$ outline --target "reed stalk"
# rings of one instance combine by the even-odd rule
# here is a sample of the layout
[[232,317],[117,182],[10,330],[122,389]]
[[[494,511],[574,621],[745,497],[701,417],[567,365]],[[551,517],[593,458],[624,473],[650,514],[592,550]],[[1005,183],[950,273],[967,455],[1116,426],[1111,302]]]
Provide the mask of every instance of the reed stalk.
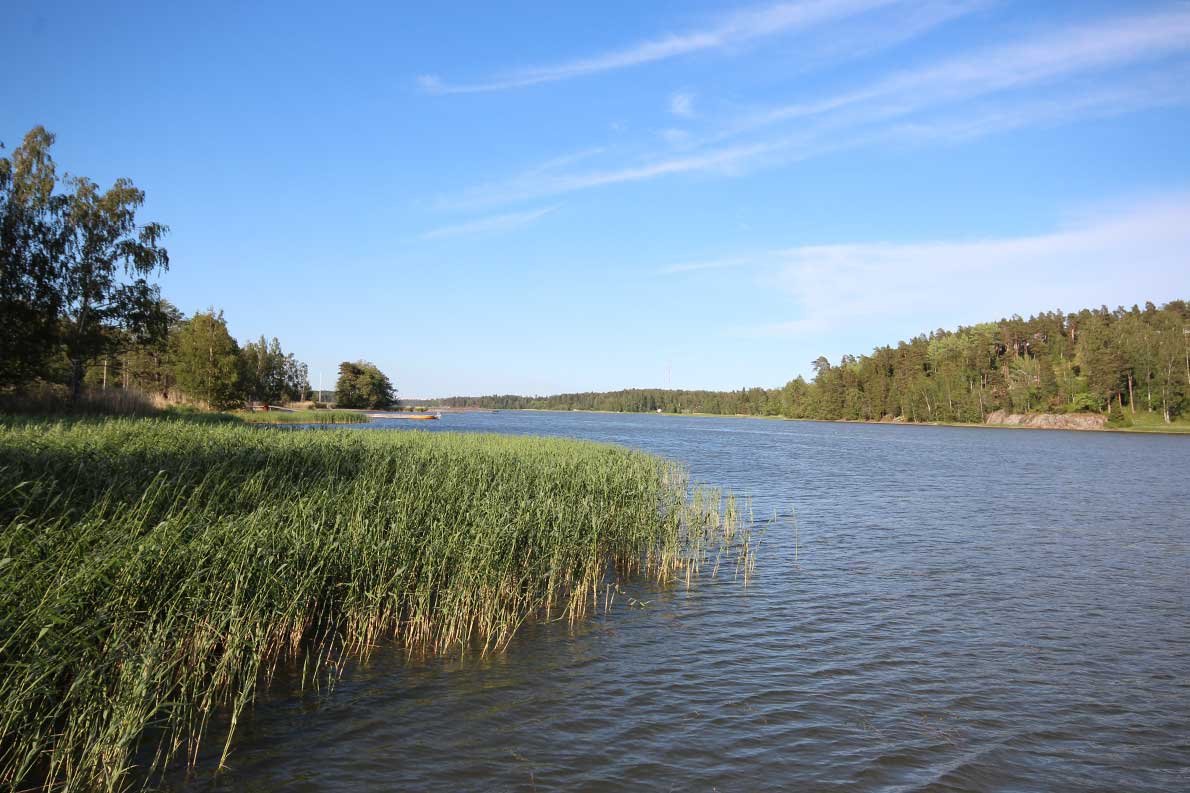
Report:
[[743,547],[745,577],[751,569],[734,502],[700,490],[689,493],[684,472],[672,463],[624,448],[571,440],[411,432],[285,432],[236,424],[215,425],[150,419],[0,421],[0,783],[13,789],[116,791],[159,773],[176,758],[192,762],[214,716],[229,726],[224,755],[244,714],[280,664],[300,665],[303,685],[335,680],[346,660],[364,658],[380,643],[396,642],[417,653],[497,652],[528,619],[582,619],[599,605],[601,590],[608,605],[623,578],[644,574],[661,583],[691,582],[706,561]]

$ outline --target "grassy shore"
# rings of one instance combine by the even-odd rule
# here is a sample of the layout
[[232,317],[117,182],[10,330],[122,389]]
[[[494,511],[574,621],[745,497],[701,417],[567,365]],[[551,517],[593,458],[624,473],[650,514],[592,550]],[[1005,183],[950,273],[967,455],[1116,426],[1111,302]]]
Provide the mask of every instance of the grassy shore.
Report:
[[1158,433],[1190,433],[1190,419],[1180,418],[1171,423],[1166,423],[1161,413],[1156,412],[1139,411],[1135,414],[1131,414],[1126,408],[1125,413],[1133,425],[1122,429],[1124,431]]
[[348,424],[367,423],[369,419],[366,413],[346,410],[305,410],[287,411],[272,410],[268,411],[244,411],[231,414],[247,423],[258,424]]
[[747,574],[754,558],[745,532],[736,533],[735,503],[688,490],[681,470],[655,457],[613,446],[567,440],[431,433],[282,432],[234,423],[215,425],[145,419],[49,421],[0,420],[0,784],[11,789],[119,790],[129,782],[131,757],[153,758],[134,773],[147,780],[173,759],[193,757],[213,713],[230,720],[229,743],[237,721],[279,664],[298,664],[304,681],[333,678],[342,663],[387,640],[427,653],[478,652],[503,647],[522,623],[532,618],[579,619],[605,601],[618,578],[643,574],[660,581],[689,581],[705,560],[733,548],[737,573]]

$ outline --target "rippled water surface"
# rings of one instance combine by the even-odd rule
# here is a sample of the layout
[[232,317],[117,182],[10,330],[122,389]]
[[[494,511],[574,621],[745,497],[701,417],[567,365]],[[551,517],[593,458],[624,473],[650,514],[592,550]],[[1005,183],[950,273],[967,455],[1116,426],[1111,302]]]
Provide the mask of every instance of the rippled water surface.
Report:
[[[697,480],[752,495],[757,517],[780,516],[764,539],[756,576],[746,590],[728,576],[677,592],[642,591],[647,609],[616,609],[572,631],[560,625],[531,626],[500,657],[408,664],[395,650],[380,653],[364,668],[353,669],[329,697],[279,696],[259,706],[241,732],[227,772],[216,781],[204,773],[179,786],[195,790],[693,790],[1182,791],[1190,785],[1190,437],[811,423],[637,415],[500,413],[448,415],[436,423],[376,422],[359,431],[453,430],[562,435],[622,443],[681,460]],[[798,559],[789,513],[797,509]]]

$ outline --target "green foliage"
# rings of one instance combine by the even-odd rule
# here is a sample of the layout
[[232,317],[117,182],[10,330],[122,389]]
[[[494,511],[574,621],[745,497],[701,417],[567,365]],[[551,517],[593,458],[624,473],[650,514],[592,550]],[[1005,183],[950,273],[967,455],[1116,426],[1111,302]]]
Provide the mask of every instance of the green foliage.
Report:
[[815,374],[812,384],[798,378],[777,389],[745,389],[727,392],[644,389],[531,397],[509,395],[448,398],[441,403],[453,407],[672,412],[735,415],[781,415],[789,418],[958,422],[982,422],[990,412],[1101,411],[1110,401],[1161,412],[1169,423],[1190,409],[1190,309],[1184,301],[1174,301],[1159,309],[1150,303],[1145,308],[1084,310],[1075,314],[1047,313],[1026,319],[1018,317],[948,331],[940,330],[858,357],[844,356],[836,366],[822,356],[811,364]]
[[1140,432],[1167,432],[1190,433],[1190,420],[1185,413],[1168,424],[1161,412],[1152,412],[1139,410],[1133,415],[1129,409],[1129,420],[1131,424],[1127,429]]
[[113,357],[112,383],[118,383],[126,390],[157,394],[164,398],[170,397],[176,383],[170,340],[181,326],[183,319],[181,312],[168,301],[161,300],[157,313],[163,326],[148,338],[129,342],[119,354]]
[[[274,403],[303,398],[309,389],[306,366],[283,352],[277,339],[247,345],[236,373],[228,366],[227,353],[234,345],[221,319],[199,314],[183,325],[180,312],[161,297],[150,277],[169,268],[169,256],[160,243],[168,229],[160,223],[138,223],[136,215],[144,202],[145,194],[127,179],[119,179],[106,191],[85,177],[60,177],[50,151],[55,137],[39,126],[30,131],[10,157],[0,157],[0,388],[29,389],[40,380],[68,383],[71,399],[78,401],[85,386],[155,393],[169,400],[176,383],[192,397],[219,409],[250,398]],[[101,375],[88,375],[88,367],[102,361]]]
[[1037,391],[1040,398],[1052,406],[1053,400],[1059,395],[1059,387],[1052,361],[1047,357],[1041,357],[1038,362]]
[[250,342],[241,350],[242,366],[241,375],[243,392],[249,399],[270,404],[277,404],[304,399],[309,390],[307,366],[296,360],[293,354],[284,354],[277,338],[273,338],[270,345],[262,335],[259,342]]
[[223,408],[249,397],[271,401],[301,398],[308,389],[305,366],[280,350],[279,342],[248,346],[242,373],[233,375],[227,365],[228,336],[200,314],[181,328],[181,314],[161,297],[150,277],[169,268],[169,256],[160,243],[168,228],[158,223],[138,223],[136,216],[146,197],[129,179],[119,179],[106,191],[85,177],[60,177],[50,152],[55,137],[40,126],[30,131],[10,157],[0,158],[0,386],[28,388],[39,378],[68,382],[72,400],[80,399],[90,363],[103,360],[103,378],[89,384],[106,389],[110,385],[169,397],[176,380],[195,398]]
[[115,352],[125,335],[140,338],[151,337],[162,321],[157,312],[160,301],[159,290],[146,277],[168,268],[168,254],[158,243],[168,229],[159,223],[137,224],[135,214],[144,201],[144,193],[126,179],[120,179],[105,192],[87,178],[72,178],[69,183],[74,190],[67,203],[66,242],[59,283],[64,296],[61,321],[63,349],[71,365],[71,392],[79,395],[85,363],[103,353]]
[[452,407],[476,407],[499,409],[586,410],[617,412],[702,413],[722,415],[782,415],[782,395],[778,392],[760,388],[751,388],[733,392],[721,392],[698,390],[634,389],[609,392],[587,392],[531,397],[512,395],[497,395],[478,397],[451,397],[439,401],[442,405]]
[[1108,411],[1107,425],[1114,428],[1123,428],[1132,426],[1132,421],[1128,413],[1117,403],[1113,403]]
[[341,362],[335,392],[337,406],[343,408],[366,409],[385,409],[397,406],[396,392],[390,380],[375,365],[365,361]]
[[734,535],[736,507],[698,493],[688,502],[686,480],[670,463],[627,449],[570,440],[442,433],[290,432],[241,425],[205,426],[184,421],[0,422],[0,686],[0,783],[6,790],[126,790],[135,747],[154,767],[138,769],[148,778],[175,754],[194,750],[213,712],[223,712],[233,726],[252,704],[259,682],[281,663],[292,661],[306,683],[338,672],[343,662],[393,638],[412,651],[457,653],[504,647],[523,623],[535,616],[580,620],[621,578],[640,573],[675,585],[740,550],[735,561],[746,577],[751,568],[746,533]]
[[127,179],[119,179],[106,191],[85,177],[69,177],[62,180],[63,191],[56,192],[60,182],[49,150],[55,138],[39,126],[31,131],[10,159],[0,159],[0,318],[0,384],[22,384],[45,373],[58,350],[68,360],[71,392],[76,399],[80,393],[86,362],[102,354],[111,354],[130,338],[148,338],[161,329],[158,289],[147,278],[168,268],[168,253],[159,245],[168,228],[158,223],[137,224],[136,212],[144,203],[144,193]]
[[242,403],[242,391],[240,387],[240,359],[238,346],[228,331],[222,312],[215,313],[213,309],[205,313],[199,312],[182,324],[172,338],[172,354],[175,378],[179,388],[192,397],[215,409],[225,409]]
[[1098,397],[1090,393],[1084,392],[1080,392],[1075,395],[1066,407],[1067,412],[1073,413],[1080,412],[1100,412],[1102,409],[1102,402]]
[[29,132],[10,158],[0,157],[0,386],[20,385],[45,374],[49,361],[58,348],[58,320],[63,304],[63,296],[57,282],[63,239],[62,199],[53,195],[57,179],[55,165],[49,152],[55,138],[40,125]]

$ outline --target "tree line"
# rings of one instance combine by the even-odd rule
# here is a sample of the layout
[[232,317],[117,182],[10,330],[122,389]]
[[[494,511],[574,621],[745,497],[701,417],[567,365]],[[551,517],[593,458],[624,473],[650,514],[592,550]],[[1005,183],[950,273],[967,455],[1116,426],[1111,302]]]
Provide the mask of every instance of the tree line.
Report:
[[845,355],[835,364],[821,356],[811,364],[815,374],[810,382],[799,376],[778,389],[746,388],[735,391],[647,389],[575,393],[533,397],[506,395],[442,399],[444,406],[519,409],[589,410],[774,416],[830,420],[901,420],[917,422],[983,422],[990,412],[1108,412],[1114,423],[1125,423],[1139,410],[1159,413],[1167,423],[1190,412],[1190,305],[1179,299],[1160,306],[1086,309],[1070,314],[1056,311],[928,333],[860,356]]
[[[136,214],[146,196],[129,179],[119,179],[106,191],[87,178],[60,175],[51,153],[55,138],[40,125],[29,132],[9,156],[0,157],[0,396],[44,385],[63,387],[72,403],[87,389],[119,389],[157,395],[165,401],[197,401],[217,410],[253,402],[276,404],[305,400],[310,394],[307,366],[282,349],[279,339],[262,337],[241,346],[230,334],[222,312],[212,309],[185,317],[150,279],[168,269],[171,260],[161,243],[169,228],[157,222],[137,223]],[[341,407],[388,407],[396,402],[393,384],[373,364],[344,361],[335,390]]]
[[[214,409],[228,409],[249,402],[279,404],[306,399],[310,391],[307,366],[282,349],[277,337],[268,342],[263,336],[257,341],[240,346],[230,333],[222,312],[213,309],[185,318],[171,305],[163,302],[161,309],[170,319],[163,333],[125,348],[111,360],[104,359],[105,376],[109,365],[120,378],[120,387],[158,395],[167,402],[182,399],[201,402]],[[93,366],[88,373],[94,381],[97,367]]]
[[[0,157],[0,396],[39,383],[57,384],[76,401],[85,387],[118,388],[153,393],[172,400],[179,394],[221,410],[250,401],[277,403],[305,399],[310,392],[307,367],[282,349],[276,338],[239,345],[229,332],[222,313],[212,309],[185,318],[150,279],[170,267],[169,255],[161,243],[169,228],[157,222],[137,223],[136,213],[146,197],[131,181],[121,178],[105,191],[86,177],[60,175],[50,152],[55,136],[36,126],[9,157]],[[441,403],[452,406],[760,415],[823,419],[983,422],[991,411],[1030,412],[1107,411],[1116,424],[1141,410],[1159,413],[1167,423],[1190,412],[1190,309],[1178,299],[1162,306],[1085,309],[1068,315],[1058,311],[933,332],[832,363],[823,356],[813,362],[813,379],[795,378],[779,389],[747,388],[736,391],[637,389],[530,397],[511,395],[448,398]],[[393,384],[373,363],[344,361],[336,385],[336,401],[342,407],[383,408],[397,404]]]

